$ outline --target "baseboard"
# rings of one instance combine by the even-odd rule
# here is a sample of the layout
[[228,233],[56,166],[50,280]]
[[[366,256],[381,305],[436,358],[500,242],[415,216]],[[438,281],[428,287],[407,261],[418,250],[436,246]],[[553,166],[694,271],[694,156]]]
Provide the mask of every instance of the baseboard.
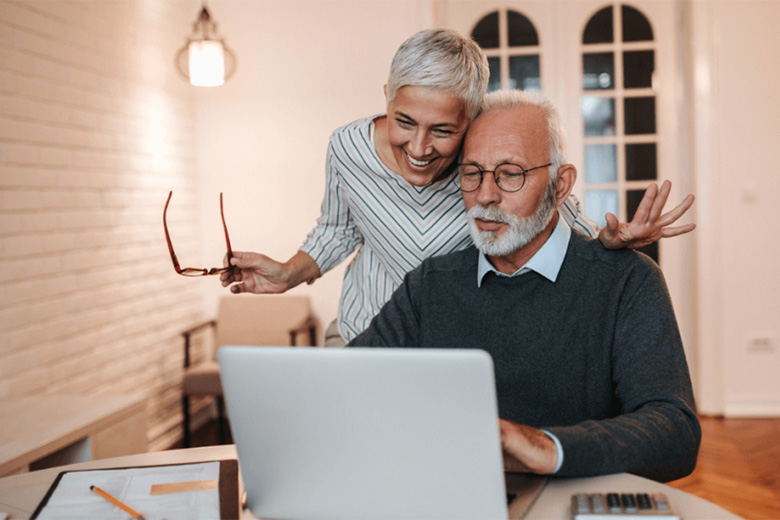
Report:
[[729,418],[776,418],[780,417],[780,401],[772,400],[745,400],[743,401],[734,401],[725,403],[723,416]]

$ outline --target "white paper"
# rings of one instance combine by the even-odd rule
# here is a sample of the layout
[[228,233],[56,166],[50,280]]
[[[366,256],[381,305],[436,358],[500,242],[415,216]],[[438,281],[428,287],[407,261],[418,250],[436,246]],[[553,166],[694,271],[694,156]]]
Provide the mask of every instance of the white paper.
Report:
[[219,479],[219,461],[205,463],[121,469],[78,471],[65,473],[60,480],[58,486],[37,518],[42,520],[86,519],[129,519],[130,515],[90,490],[90,486],[97,486],[125,504],[143,515],[146,520],[220,519],[218,490],[195,491],[152,496],[151,491],[152,485],[171,483]]

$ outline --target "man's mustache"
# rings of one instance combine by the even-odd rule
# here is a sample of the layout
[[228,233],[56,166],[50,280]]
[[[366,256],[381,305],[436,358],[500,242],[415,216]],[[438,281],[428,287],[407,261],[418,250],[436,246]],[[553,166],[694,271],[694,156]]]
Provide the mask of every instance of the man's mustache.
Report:
[[481,219],[511,224],[517,217],[506,212],[495,206],[488,206],[480,204],[477,204],[469,210],[467,214],[469,219],[473,220],[476,219]]

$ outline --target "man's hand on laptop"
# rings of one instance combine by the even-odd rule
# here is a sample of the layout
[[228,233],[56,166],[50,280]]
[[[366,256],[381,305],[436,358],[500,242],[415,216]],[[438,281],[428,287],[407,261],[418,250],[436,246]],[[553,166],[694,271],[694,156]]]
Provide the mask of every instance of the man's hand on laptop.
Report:
[[558,455],[554,441],[546,434],[539,429],[505,420],[499,418],[499,423],[504,464],[504,470],[508,472],[527,472],[539,474],[549,474],[556,468]]

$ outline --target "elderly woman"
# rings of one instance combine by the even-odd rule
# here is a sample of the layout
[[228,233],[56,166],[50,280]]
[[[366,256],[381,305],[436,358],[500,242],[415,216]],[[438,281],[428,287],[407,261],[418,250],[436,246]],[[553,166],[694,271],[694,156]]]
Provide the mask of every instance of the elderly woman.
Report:
[[[345,273],[338,315],[326,332],[326,345],[342,345],[362,332],[403,280],[404,275],[428,257],[463,249],[471,245],[457,174],[457,160],[467,128],[478,113],[490,74],[486,58],[475,41],[448,30],[436,29],[417,33],[401,45],[393,59],[386,88],[387,114],[363,118],[333,132],[327,153],[326,190],[317,224],[298,252],[283,264],[258,253],[235,252],[231,262],[236,268],[221,275],[223,286],[231,285],[231,292],[282,293],[304,282],[311,283],[360,248]],[[692,230],[692,225],[668,228],[692,204],[692,195],[667,215],[660,216],[670,189],[666,182],[659,193],[654,184],[649,188],[631,224],[620,224],[612,214],[607,216],[608,225],[598,235],[607,248],[636,247]],[[560,210],[571,227],[592,237],[598,234],[598,227],[580,212],[579,203],[573,195]]]

